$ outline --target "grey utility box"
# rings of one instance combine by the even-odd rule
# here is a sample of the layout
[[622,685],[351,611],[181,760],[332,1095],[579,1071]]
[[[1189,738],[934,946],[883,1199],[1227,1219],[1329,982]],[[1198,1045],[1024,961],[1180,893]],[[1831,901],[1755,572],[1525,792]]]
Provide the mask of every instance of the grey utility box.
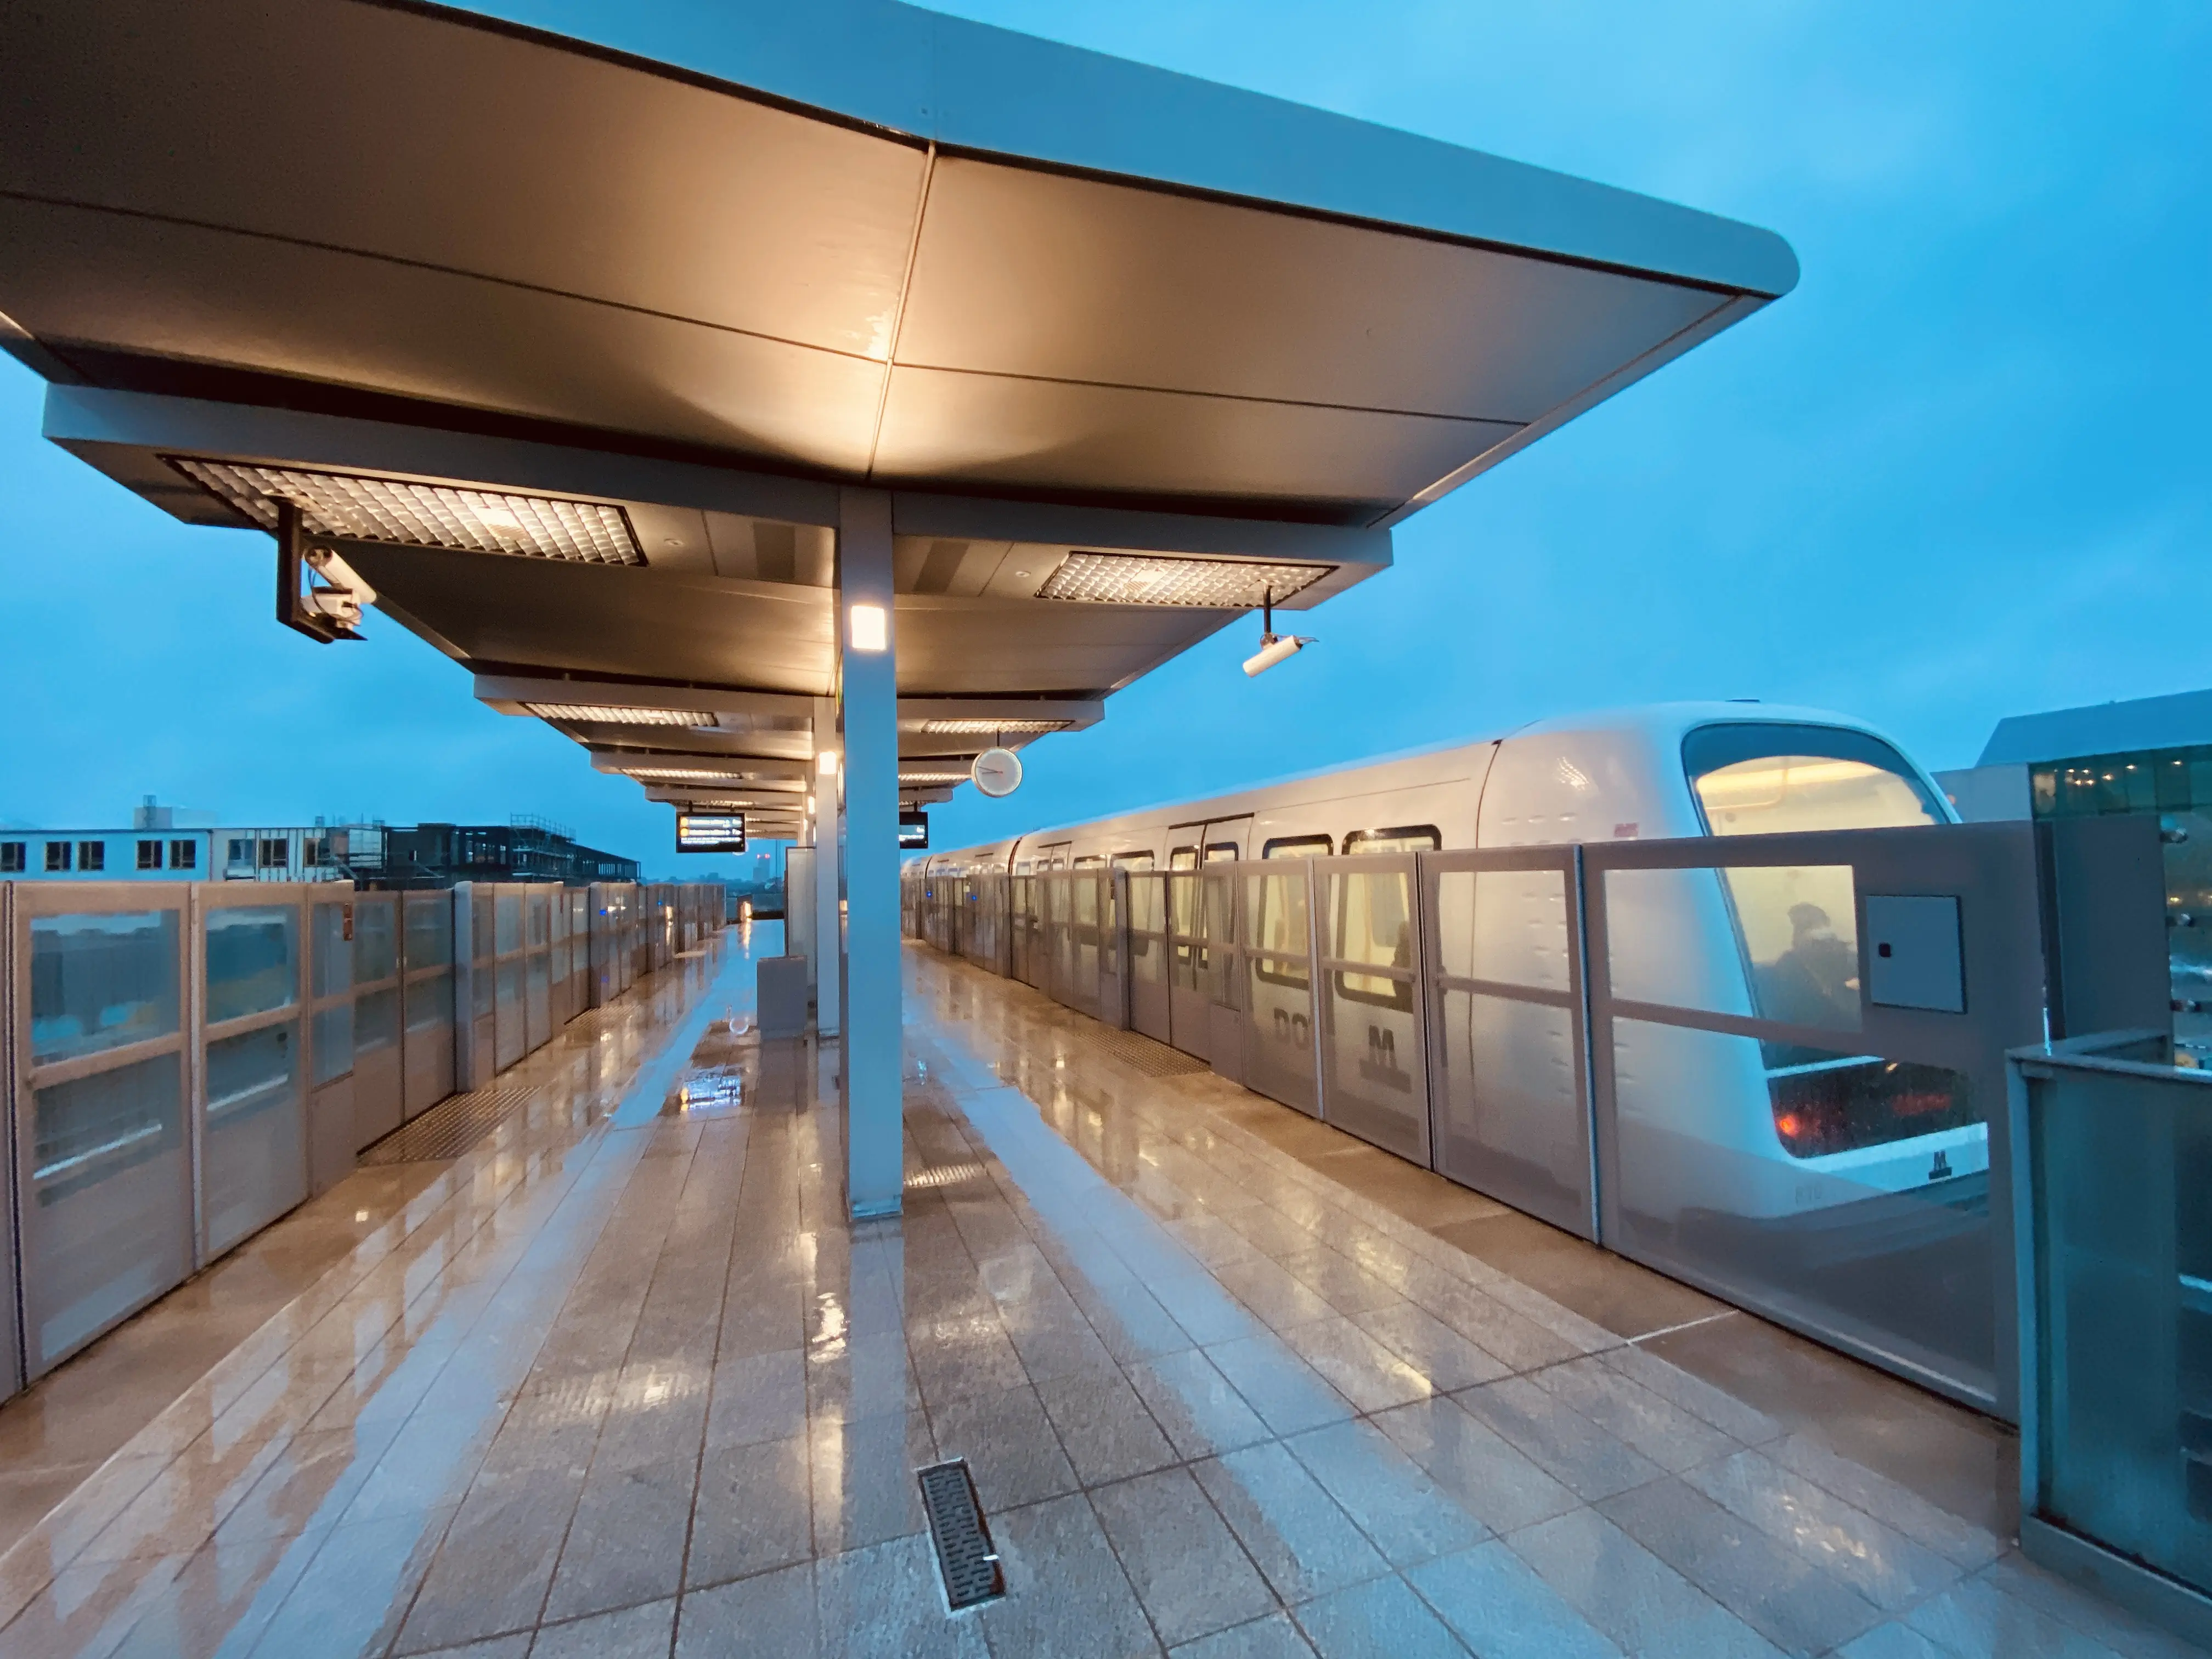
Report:
[[805,956],[789,955],[760,959],[757,965],[757,1004],[759,1036],[764,1039],[792,1038],[805,1035],[808,1015],[808,963]]
[[1950,896],[1896,896],[1869,894],[1865,898],[1869,1001],[1877,1006],[1955,1013],[1966,1012],[1960,899]]

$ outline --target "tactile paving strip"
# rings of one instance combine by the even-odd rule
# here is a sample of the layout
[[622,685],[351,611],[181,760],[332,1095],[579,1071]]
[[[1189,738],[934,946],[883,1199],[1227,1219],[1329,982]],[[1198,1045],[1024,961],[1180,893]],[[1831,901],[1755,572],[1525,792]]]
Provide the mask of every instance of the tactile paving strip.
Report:
[[1147,1077],[1154,1078],[1203,1073],[1211,1069],[1207,1063],[1139,1033],[1101,1025],[1094,1030],[1065,1033],[1072,1042],[1107,1054]]
[[363,1152],[356,1161],[362,1165],[374,1165],[449,1160],[462,1156],[495,1129],[508,1116],[534,1096],[535,1089],[510,1088],[479,1091],[456,1095],[426,1111]]
[[954,1612],[1003,1595],[1005,1587],[1000,1562],[991,1540],[966,1461],[956,1460],[923,1468],[917,1474],[949,1607]]

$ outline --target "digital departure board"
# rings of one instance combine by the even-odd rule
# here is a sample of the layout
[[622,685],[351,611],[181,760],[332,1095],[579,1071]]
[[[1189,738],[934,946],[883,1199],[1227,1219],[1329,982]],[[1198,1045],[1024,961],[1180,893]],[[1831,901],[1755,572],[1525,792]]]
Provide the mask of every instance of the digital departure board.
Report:
[[679,812],[677,820],[677,851],[681,854],[714,854],[746,851],[745,818],[742,813],[710,813]]
[[901,850],[927,850],[928,847],[928,821],[927,813],[921,811],[900,813],[897,845]]

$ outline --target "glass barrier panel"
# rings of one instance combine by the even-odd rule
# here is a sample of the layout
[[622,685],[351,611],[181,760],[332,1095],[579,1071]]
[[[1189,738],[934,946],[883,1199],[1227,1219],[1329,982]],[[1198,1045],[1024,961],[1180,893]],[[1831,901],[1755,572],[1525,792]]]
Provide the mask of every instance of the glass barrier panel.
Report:
[[526,1051],[526,965],[527,958],[501,963],[496,968],[496,1005],[495,1015],[495,1066],[502,1070],[520,1060]]
[[1734,1297],[1920,1365],[1970,1389],[1991,1389],[1995,1359],[1988,1137],[1962,1075],[1938,1068],[1845,1054],[1796,1050],[1793,1063],[1774,1066],[1759,1040],[1624,1018],[1613,1023],[1617,1166],[1608,1177],[1620,1221],[1615,1247],[1660,1267],[1682,1269]]
[[472,965],[470,975],[471,1017],[477,1019],[489,1018],[494,1015],[498,988],[495,967],[491,963],[478,961]]
[[207,1043],[205,1068],[207,1095],[203,1160],[203,1202],[209,1256],[221,1254],[304,1198],[304,1117],[298,1085],[298,1026],[289,1022]]
[[179,1026],[178,951],[179,911],[162,910],[128,914],[31,916],[30,1032],[33,1064],[48,1064],[173,1034]]
[[394,976],[398,970],[395,896],[357,896],[356,900],[353,975],[356,984],[373,984]]
[[212,907],[204,915],[205,1025],[213,1026],[237,1018],[290,1006],[297,997],[297,908],[293,907]]
[[404,988],[404,1016],[410,1044],[441,1028],[450,1028],[455,1016],[453,984],[450,972],[442,972],[410,979]]
[[1448,871],[1438,872],[1437,884],[1437,960],[1447,976],[1564,991],[1571,989],[1571,924],[1565,872],[1558,870]]
[[1590,1231],[1588,1125],[1578,1081],[1575,1015],[1567,1008],[1455,989],[1442,989],[1432,1000],[1437,1022],[1437,1168],[1454,1179],[1553,1224],[1589,1237]]
[[1237,951],[1236,901],[1237,880],[1232,875],[1207,875],[1203,884],[1203,937],[1209,942],[1200,962],[1208,998],[1218,1006],[1232,1008],[1240,1006],[1241,978]]
[[22,1218],[24,1308],[29,1361],[41,1370],[131,1311],[181,1281],[191,1269],[191,1216],[180,1054],[173,1053],[36,1091],[32,1097],[33,1139],[27,1213]]
[[526,905],[526,945],[531,947],[543,946],[550,942],[550,896],[544,890],[532,888],[524,896]]
[[321,902],[311,908],[310,994],[318,1000],[344,994],[352,988],[356,963],[354,942],[347,938],[347,903]]
[[1272,958],[1255,955],[1246,958],[1245,1006],[1249,1009],[1249,1035],[1244,1049],[1244,1087],[1311,1115],[1319,1114],[1310,966],[1305,957]]
[[410,895],[405,897],[405,967],[410,970],[451,965],[453,953],[453,899],[449,892],[420,896]]
[[313,1081],[317,1087],[349,1073],[355,1065],[356,1004],[349,999],[313,1014]]
[[401,990],[398,986],[388,986],[382,989],[357,995],[352,1006],[354,1017],[354,1049],[356,1056],[389,1045],[398,1041]]
[[2034,1158],[2033,1222],[2039,1283],[2037,1389],[2044,1449],[2039,1505],[2049,1518],[2197,1588],[2212,1588],[2212,1218],[2202,1197],[2212,1170],[2212,1100],[2201,1083],[2063,1072],[2029,1079]]
[[[1341,961],[1409,970],[1415,967],[1411,872],[1401,870],[1380,872],[1337,870],[1325,874],[1332,923],[1329,954]],[[1337,974],[1337,994],[1350,1000],[1404,1011],[1412,1008],[1412,983],[1382,975]]]
[[497,953],[496,933],[496,896],[485,884],[473,886],[471,896],[471,956],[477,961],[489,961]]
[[1128,879],[1129,926],[1133,933],[1163,933],[1165,928],[1165,884],[1163,878],[1132,872]]
[[1849,866],[1607,871],[1605,880],[1610,973],[1613,998],[1844,1031],[1861,1026],[1854,878]]
[[[1410,986],[1394,980],[1333,971],[1323,975],[1324,1116],[1334,1125],[1419,1164],[1428,1164],[1428,1125],[1424,1063]],[[1370,982],[1403,994],[1402,1000],[1362,988]]]
[[1246,892],[1248,944],[1251,949],[1279,957],[1306,958],[1310,953],[1308,876],[1302,861],[1293,872],[1266,873],[1248,878]]

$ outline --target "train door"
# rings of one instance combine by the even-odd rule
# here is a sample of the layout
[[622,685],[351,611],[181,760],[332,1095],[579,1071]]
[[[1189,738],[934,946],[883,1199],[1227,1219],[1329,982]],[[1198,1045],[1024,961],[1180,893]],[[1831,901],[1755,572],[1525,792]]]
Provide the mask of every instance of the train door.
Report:
[[1165,1042],[1170,1036],[1169,953],[1170,947],[1167,927],[1166,876],[1156,868],[1156,859],[1150,850],[1115,853],[1112,859],[1113,868],[1126,873],[1128,1020],[1132,1030]]
[[1250,1011],[1245,1026],[1244,1086],[1310,1115],[1319,1114],[1310,917],[1312,859],[1331,857],[1335,847],[1328,834],[1271,837],[1258,851],[1263,869],[1246,882],[1244,917],[1246,976],[1240,988]]

